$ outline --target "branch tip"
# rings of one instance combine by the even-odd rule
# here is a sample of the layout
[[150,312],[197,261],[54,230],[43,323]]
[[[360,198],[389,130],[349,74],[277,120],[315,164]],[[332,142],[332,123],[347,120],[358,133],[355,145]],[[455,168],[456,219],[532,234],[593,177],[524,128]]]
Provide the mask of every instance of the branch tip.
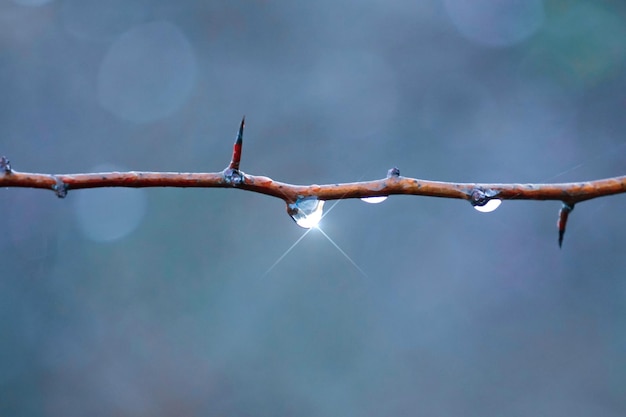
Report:
[[399,177],[400,176],[400,172],[399,168],[395,167],[392,168],[387,171],[387,178]]
[[564,235],[569,214],[574,208],[574,204],[570,204],[563,202],[561,209],[559,211],[559,216],[557,222],[558,236],[558,240],[559,248],[561,248],[563,243]]
[[7,174],[11,173],[12,170],[10,162],[5,156],[1,156],[0,159],[0,169],[3,173]]

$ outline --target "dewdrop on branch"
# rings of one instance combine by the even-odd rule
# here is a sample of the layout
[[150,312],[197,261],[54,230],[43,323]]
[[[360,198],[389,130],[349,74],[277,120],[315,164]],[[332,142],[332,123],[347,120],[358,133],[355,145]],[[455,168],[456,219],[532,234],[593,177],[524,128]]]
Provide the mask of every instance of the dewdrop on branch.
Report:
[[491,212],[495,210],[500,206],[502,202],[500,199],[494,198],[498,195],[497,191],[490,189],[484,189],[480,187],[475,187],[477,188],[472,189],[469,195],[469,200],[472,205],[477,211],[485,213]]
[[361,200],[367,203],[373,204],[377,204],[382,202],[386,200],[389,197],[387,196],[375,196],[373,197],[365,197],[361,198]]
[[[370,197],[367,197],[359,198],[363,201],[370,204],[376,204],[380,203],[384,201],[389,197],[387,196],[374,196]],[[392,167],[394,168],[389,169],[387,173],[387,178],[398,178],[400,175],[400,170],[396,167]]]
[[491,199],[486,203],[482,206],[477,205],[473,208],[480,212],[486,213],[494,211],[501,205],[502,201],[498,199]]
[[324,200],[320,200],[314,197],[300,198],[295,203],[287,204],[287,209],[288,213],[296,223],[301,227],[308,229],[312,228],[318,225],[322,217],[323,213]]

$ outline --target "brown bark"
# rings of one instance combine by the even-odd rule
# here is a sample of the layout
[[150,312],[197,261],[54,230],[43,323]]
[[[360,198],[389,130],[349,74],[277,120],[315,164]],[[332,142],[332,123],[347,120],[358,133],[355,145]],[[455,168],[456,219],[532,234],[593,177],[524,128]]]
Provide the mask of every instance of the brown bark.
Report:
[[[479,205],[481,196],[487,200],[495,198],[503,200],[557,200],[572,205],[585,200],[626,192],[626,176],[622,176],[585,182],[544,184],[493,184],[440,182],[397,176],[372,181],[318,185],[296,185],[279,182],[267,177],[251,175],[230,168],[222,172],[206,173],[144,172],[113,172],[52,175],[48,174],[18,172],[13,170],[0,174],[0,187],[20,187],[46,189],[56,191],[62,187],[67,191],[90,188],[109,187],[128,187],[132,188],[161,187],[233,188],[260,193],[282,199],[290,204],[303,197],[316,197],[321,200],[331,200],[393,195],[411,195],[463,199]],[[233,175],[241,177],[233,180]]]

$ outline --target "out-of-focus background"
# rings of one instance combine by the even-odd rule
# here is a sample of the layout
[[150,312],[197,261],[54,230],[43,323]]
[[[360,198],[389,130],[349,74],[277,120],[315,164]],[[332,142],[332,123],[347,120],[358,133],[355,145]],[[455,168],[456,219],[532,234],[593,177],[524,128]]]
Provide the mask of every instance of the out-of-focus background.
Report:
[[[375,206],[354,199],[328,205],[321,227],[334,244],[315,228],[289,251],[304,232],[287,215],[282,201],[238,190],[184,189],[103,189],[71,192],[65,200],[41,190],[2,189],[0,213],[0,416],[17,416],[625,416],[626,409],[626,195],[583,202],[573,211],[562,251],[557,246],[557,202],[504,202],[496,212],[482,215],[460,200],[397,196]],[[18,171],[65,173],[117,170],[220,171],[227,165],[240,118],[247,115],[242,171],[296,184],[344,182],[382,178],[395,165],[407,176],[446,181],[487,182],[554,182],[581,181],[626,174],[626,5],[618,1],[465,0],[387,1],[292,1],[4,0],[0,5],[0,150]]]

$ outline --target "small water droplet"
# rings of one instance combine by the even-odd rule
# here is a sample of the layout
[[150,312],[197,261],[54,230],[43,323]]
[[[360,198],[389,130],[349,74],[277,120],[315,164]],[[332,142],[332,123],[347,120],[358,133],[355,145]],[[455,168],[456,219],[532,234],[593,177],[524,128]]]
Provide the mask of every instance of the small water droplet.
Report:
[[478,211],[485,213],[491,212],[494,211],[501,205],[502,201],[499,199],[490,199],[487,203],[481,206],[477,205],[473,207]]
[[321,220],[323,212],[324,200],[320,200],[314,197],[300,198],[294,203],[288,205],[288,212],[295,222],[300,226],[307,229],[315,227]]
[[389,197],[387,196],[376,196],[374,197],[367,197],[361,198],[361,200],[367,203],[373,204],[377,204],[380,203],[384,201]]

